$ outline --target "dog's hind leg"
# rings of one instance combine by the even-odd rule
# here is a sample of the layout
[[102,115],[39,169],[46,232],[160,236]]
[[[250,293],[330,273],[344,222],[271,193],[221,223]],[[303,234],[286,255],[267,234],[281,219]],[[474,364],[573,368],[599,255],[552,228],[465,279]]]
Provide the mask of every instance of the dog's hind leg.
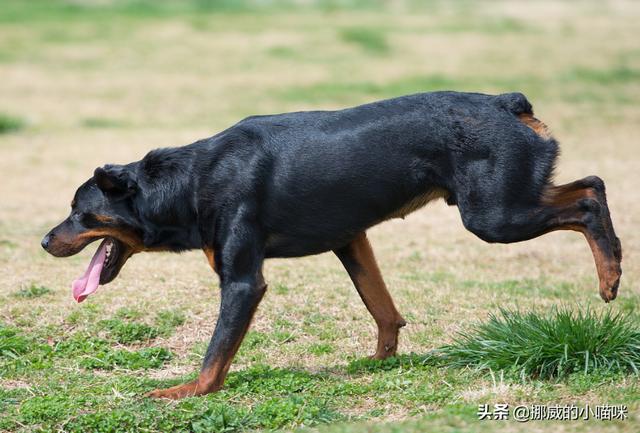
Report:
[[468,206],[463,203],[458,203],[465,227],[484,240],[490,242],[511,243],[531,239],[556,230],[571,230],[581,232],[585,237],[593,253],[599,279],[600,296],[607,302],[616,298],[621,272],[622,255],[620,242],[614,231],[604,193],[604,184],[598,177],[592,176],[565,185],[555,186],[550,184],[546,187],[538,204],[514,203],[507,205],[496,201],[489,195],[482,197],[483,206]]
[[560,196],[569,197],[577,195],[582,195],[597,200],[600,206],[601,211],[600,216],[606,235],[610,243],[616,260],[620,262],[622,258],[622,254],[621,243],[614,230],[606,198],[605,185],[602,179],[596,176],[588,176],[588,177],[563,185],[553,187],[547,190],[546,199],[547,201],[556,199]]
[[349,274],[362,300],[378,326],[378,340],[376,352],[371,358],[375,359],[384,359],[395,354],[397,349],[399,329],[407,324],[398,312],[384,282],[365,232],[362,232],[350,243],[344,247],[334,251]]

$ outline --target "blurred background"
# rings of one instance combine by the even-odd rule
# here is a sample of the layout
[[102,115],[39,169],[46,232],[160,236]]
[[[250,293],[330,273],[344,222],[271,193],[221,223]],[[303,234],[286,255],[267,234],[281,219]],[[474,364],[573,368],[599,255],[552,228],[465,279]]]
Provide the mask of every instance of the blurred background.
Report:
[[[606,180],[613,220],[625,252],[620,295],[611,308],[632,311],[639,301],[637,252],[640,245],[640,1],[194,0],[2,0],[0,4],[0,320],[27,330],[49,329],[62,334],[73,311],[93,312],[95,318],[106,318],[123,306],[147,313],[168,306],[184,311],[188,321],[171,339],[159,340],[177,355],[163,378],[188,373],[197,368],[202,351],[212,329],[218,300],[217,283],[200,251],[181,255],[143,254],[131,259],[116,280],[81,306],[73,304],[68,284],[81,272],[93,251],[63,260],[48,257],[38,245],[43,234],[67,215],[74,190],[102,164],[136,161],[152,148],[182,145],[212,135],[249,115],[312,109],[335,109],[409,93],[447,89],[491,93],[521,91],[528,96],[538,117],[548,124],[562,146],[556,179],[561,183],[596,173]],[[503,246],[487,245],[463,229],[457,210],[438,202],[406,218],[373,229],[370,235],[384,274],[402,312],[412,325],[403,330],[402,351],[423,352],[449,340],[455,330],[501,305],[549,306],[564,302],[600,305],[592,256],[583,238],[573,233],[557,233],[522,244]],[[270,336],[285,320],[297,334],[283,350],[257,346],[253,353],[269,365],[314,368],[344,362],[343,353],[364,356],[373,350],[375,328],[334,256],[327,254],[317,257],[269,262],[265,273],[273,289],[262,305],[253,328]],[[328,341],[341,349],[310,356],[309,345],[320,339],[301,324],[318,313],[323,319],[318,330],[347,318],[359,326],[333,326]],[[46,295],[33,300],[14,297],[16,291],[44,286]],[[407,406],[387,408],[386,415],[404,418],[415,402],[409,398]],[[233,368],[249,365],[256,357],[240,357]]]
[[[36,239],[68,212],[68,204],[76,187],[90,176],[97,165],[135,161],[153,148],[186,144],[220,131],[246,116],[309,109],[334,109],[408,93],[447,89],[495,93],[520,90],[528,96],[538,116],[548,124],[563,146],[558,181],[564,181],[595,173],[607,179],[616,224],[639,222],[629,203],[638,203],[638,134],[640,130],[640,1],[519,1],[205,0],[3,0],[0,9],[0,230],[5,248],[39,254]],[[448,209],[439,218],[461,230],[456,209]],[[635,229],[621,236],[627,246],[636,240]]]

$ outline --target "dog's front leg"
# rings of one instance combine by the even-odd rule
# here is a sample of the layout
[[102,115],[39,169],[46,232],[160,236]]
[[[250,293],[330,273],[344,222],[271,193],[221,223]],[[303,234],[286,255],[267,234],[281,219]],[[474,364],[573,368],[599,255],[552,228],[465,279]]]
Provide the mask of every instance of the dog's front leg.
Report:
[[180,399],[186,397],[207,394],[219,390],[222,386],[233,358],[239,347],[250,324],[256,309],[266,290],[261,271],[263,255],[259,236],[249,235],[254,232],[249,226],[242,230],[236,225],[230,238],[225,240],[221,249],[221,266],[217,267],[221,280],[221,301],[219,317],[205,356],[202,368],[197,379],[192,382],[166,389],[160,389],[150,392],[148,396],[158,398]]

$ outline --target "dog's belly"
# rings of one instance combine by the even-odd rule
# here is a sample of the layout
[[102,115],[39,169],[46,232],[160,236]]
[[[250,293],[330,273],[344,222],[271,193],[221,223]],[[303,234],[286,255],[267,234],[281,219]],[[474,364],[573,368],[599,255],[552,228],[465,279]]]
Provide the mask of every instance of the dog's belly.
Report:
[[430,188],[425,192],[414,196],[399,205],[390,205],[383,213],[372,212],[369,203],[358,201],[356,196],[349,204],[342,202],[340,206],[326,202],[324,207],[314,207],[312,211],[306,211],[301,203],[296,212],[289,213],[289,218],[279,225],[273,226],[267,235],[266,246],[266,257],[296,257],[317,254],[341,248],[351,242],[356,235],[379,223],[392,218],[403,218],[410,213],[424,206],[434,199],[448,197],[448,192],[440,188]]
[[344,246],[350,241],[350,236],[343,235],[343,236],[330,239],[304,238],[296,237],[285,234],[275,234],[268,236],[266,246],[266,258],[283,257],[299,257],[312,255],[334,250]]

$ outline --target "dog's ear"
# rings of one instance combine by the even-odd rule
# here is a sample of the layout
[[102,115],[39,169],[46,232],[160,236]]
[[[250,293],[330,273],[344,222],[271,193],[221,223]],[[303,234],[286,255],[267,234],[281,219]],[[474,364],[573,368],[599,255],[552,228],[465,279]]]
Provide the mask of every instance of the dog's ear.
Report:
[[123,194],[130,195],[136,192],[137,185],[134,173],[126,167],[121,165],[110,165],[110,164],[95,169],[94,176],[97,185],[103,192],[107,193],[120,195]]

